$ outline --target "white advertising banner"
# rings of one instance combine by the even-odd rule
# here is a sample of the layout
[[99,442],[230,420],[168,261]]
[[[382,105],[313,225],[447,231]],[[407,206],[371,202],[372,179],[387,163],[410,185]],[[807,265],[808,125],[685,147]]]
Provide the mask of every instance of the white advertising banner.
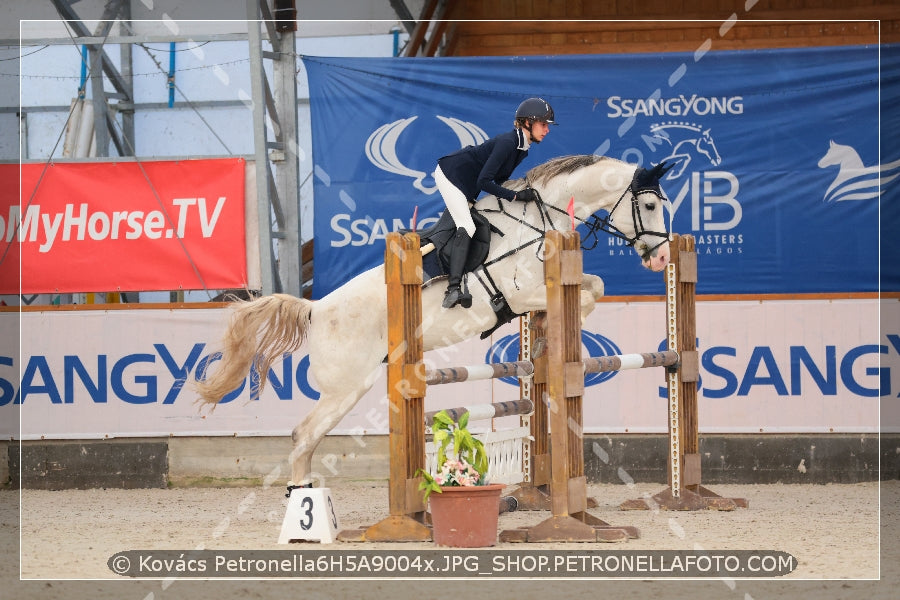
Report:
[[[141,309],[0,313],[0,333],[6,341],[16,338],[21,317],[21,360],[15,348],[5,343],[0,360],[0,434],[5,440],[20,435],[17,423],[21,414],[21,439],[67,439],[138,436],[199,435],[288,435],[315,403],[318,393],[308,374],[308,358],[303,349],[274,366],[266,390],[258,397],[250,397],[248,380],[213,411],[197,405],[189,383],[216,350],[227,308]],[[868,300],[769,301],[704,301],[698,303],[698,341],[701,377],[699,397],[700,430],[705,433],[878,432],[881,417],[884,432],[900,421],[897,398],[900,367],[900,324],[879,322],[878,301]],[[586,433],[664,433],[668,428],[662,369],[588,375],[585,383],[584,416]],[[656,351],[664,344],[665,312],[662,302],[602,302],[589,317],[582,332],[584,356]],[[485,341],[474,340],[426,355],[429,366],[464,366],[518,358],[518,324],[514,321]],[[493,380],[429,387],[426,411],[518,398],[518,387],[512,382]],[[384,375],[332,433],[341,434],[383,434],[388,432]],[[501,429],[517,418],[509,417],[494,424]]]

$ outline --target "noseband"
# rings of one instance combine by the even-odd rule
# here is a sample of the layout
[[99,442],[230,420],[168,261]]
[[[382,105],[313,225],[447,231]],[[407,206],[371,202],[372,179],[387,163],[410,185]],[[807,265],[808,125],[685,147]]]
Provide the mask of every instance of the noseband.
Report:
[[[612,209],[603,217],[596,214],[591,215],[587,220],[582,221],[588,229],[581,247],[586,250],[591,250],[599,243],[597,232],[601,231],[620,239],[624,240],[627,246],[633,247],[642,236],[655,236],[660,238],[659,242],[641,253],[642,258],[649,258],[652,252],[669,240],[669,231],[659,232],[644,228],[638,198],[640,194],[651,193],[658,197],[663,204],[666,199],[659,190],[649,187],[639,188],[633,180],[622,194]],[[631,210],[635,233],[635,236],[628,236],[612,223],[612,215],[629,193],[631,197]],[[587,241],[592,238],[591,243]]]

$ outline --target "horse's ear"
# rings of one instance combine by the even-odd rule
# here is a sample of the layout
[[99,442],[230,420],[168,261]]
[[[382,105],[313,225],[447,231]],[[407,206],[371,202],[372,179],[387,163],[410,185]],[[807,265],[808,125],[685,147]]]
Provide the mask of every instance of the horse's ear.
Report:
[[671,169],[673,165],[666,165],[664,160],[653,167],[650,171],[646,172],[646,179],[648,183],[658,183],[666,172]]
[[654,167],[654,171],[658,173],[656,179],[661,180],[663,175],[671,169],[674,165],[672,164],[666,165],[665,161],[662,161]]
[[649,169],[650,170],[640,167],[635,172],[633,183],[636,189],[653,189],[658,188],[660,182],[664,174],[675,165],[668,165],[663,161]]

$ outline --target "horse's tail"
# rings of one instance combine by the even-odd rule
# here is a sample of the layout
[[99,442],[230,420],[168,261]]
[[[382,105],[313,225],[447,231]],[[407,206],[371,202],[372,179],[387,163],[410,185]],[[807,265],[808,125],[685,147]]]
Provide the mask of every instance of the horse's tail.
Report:
[[310,314],[313,303],[309,300],[284,294],[275,294],[247,302],[240,302],[233,308],[222,344],[222,358],[205,380],[197,379],[195,387],[203,403],[216,404],[227,394],[240,385],[252,367],[259,373],[259,392],[264,388],[270,367],[285,354],[293,353],[300,347],[305,338],[310,320]]

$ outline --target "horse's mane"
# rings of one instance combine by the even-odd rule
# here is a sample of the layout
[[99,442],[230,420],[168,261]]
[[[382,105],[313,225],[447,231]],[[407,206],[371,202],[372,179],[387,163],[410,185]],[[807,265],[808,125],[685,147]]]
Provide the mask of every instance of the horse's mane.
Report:
[[525,176],[525,180],[532,183],[538,182],[545,183],[549,180],[557,176],[571,173],[584,167],[590,166],[602,160],[611,160],[606,157],[597,155],[571,155],[556,158],[530,169]]

